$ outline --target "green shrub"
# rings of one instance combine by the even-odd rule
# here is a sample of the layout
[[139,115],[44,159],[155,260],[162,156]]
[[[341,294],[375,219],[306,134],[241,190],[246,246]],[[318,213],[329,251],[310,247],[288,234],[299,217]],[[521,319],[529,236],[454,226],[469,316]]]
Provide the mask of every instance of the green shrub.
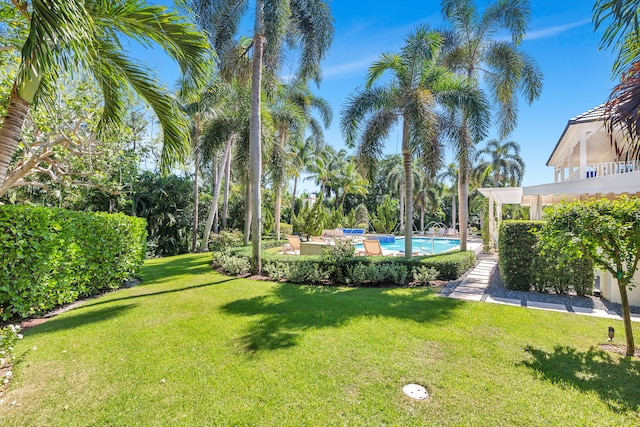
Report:
[[[555,248],[544,246],[540,241],[536,247],[539,252],[535,265],[536,290],[542,292],[551,287],[556,293],[563,294],[573,290],[580,296],[591,295],[593,291],[594,273],[592,260],[585,258],[567,258]],[[544,232],[544,228],[540,232]]]
[[74,301],[80,297],[94,295],[109,289],[115,289],[134,276],[142,265],[146,250],[146,221],[140,218],[128,217],[122,214],[114,214],[70,211],[58,209],[18,206],[1,206],[0,211],[0,252],[2,256],[0,267],[0,307],[4,320],[17,316],[24,317],[45,312],[57,306]]
[[[284,280],[296,283],[324,283],[343,284],[351,286],[377,286],[392,283],[399,285],[405,285],[408,277],[415,267],[433,268],[439,272],[437,278],[443,280],[454,280],[475,265],[476,259],[475,255],[472,251],[447,253],[438,255],[414,257],[408,260],[398,257],[356,257],[352,256],[353,247],[338,247],[332,252],[327,251],[321,256],[297,256],[278,254],[275,248],[282,242],[264,242],[263,248],[267,245],[275,249],[262,251],[262,266],[265,273],[275,280]],[[248,246],[233,248],[230,253],[235,256],[250,259],[252,249]]]
[[233,247],[239,246],[243,244],[243,233],[237,230],[233,230],[231,231],[223,231],[218,234],[211,233],[210,237],[209,248],[212,251],[226,251]]
[[248,259],[244,257],[233,256],[225,252],[214,252],[212,255],[212,261],[211,266],[227,274],[234,276],[246,274],[250,271],[250,263]]
[[292,225],[285,223],[280,223],[280,232],[281,236],[287,236],[292,234],[293,233],[293,229]]
[[416,266],[418,267],[414,267],[412,273],[414,281],[422,285],[426,285],[430,282],[436,279],[440,274],[438,270],[432,267],[420,266]]
[[591,294],[593,289],[594,272],[592,262],[585,258],[574,258],[570,259],[563,256],[557,248],[542,246],[539,235],[544,232],[544,221],[503,221],[499,231],[500,246],[499,269],[505,288],[525,291],[529,291],[532,287],[539,292],[543,292],[549,289],[561,294],[574,290],[577,294],[582,296]]
[[420,260],[420,265],[434,268],[440,272],[437,279],[444,280],[456,280],[469,269],[475,266],[476,258],[474,251],[457,251],[448,253],[425,257]]
[[528,291],[535,285],[537,264],[536,260],[538,252],[535,246],[538,240],[535,233],[542,228],[544,222],[540,221],[518,221],[508,220],[502,222],[499,229],[499,245],[500,251],[499,262],[499,266],[501,277],[506,288],[515,290]]

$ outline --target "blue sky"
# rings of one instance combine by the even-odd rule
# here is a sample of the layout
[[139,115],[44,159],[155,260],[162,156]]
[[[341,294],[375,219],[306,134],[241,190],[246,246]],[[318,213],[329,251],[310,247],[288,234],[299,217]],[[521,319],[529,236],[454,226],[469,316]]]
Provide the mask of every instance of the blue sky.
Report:
[[[544,75],[544,84],[541,97],[529,107],[524,101],[519,104],[518,126],[508,139],[515,141],[521,146],[521,154],[526,164],[524,186],[553,182],[553,170],[545,165],[567,122],[571,118],[604,102],[614,84],[610,72],[614,57],[612,52],[598,50],[601,32],[593,33],[592,8],[596,0],[531,0],[531,19],[526,39],[521,43],[521,49],[530,54],[537,62]],[[329,101],[334,111],[333,125],[326,132],[326,141],[337,148],[345,147],[339,128],[339,116],[346,98],[357,87],[364,83],[367,69],[380,53],[398,51],[408,33],[419,24],[427,24],[433,28],[440,28],[444,25],[438,0],[422,1],[397,0],[392,2],[379,0],[336,0],[330,2],[335,22],[335,36],[329,55],[323,63],[324,80],[315,92]],[[154,52],[141,58],[160,71],[161,78],[170,83],[175,77],[175,70]],[[399,153],[399,135],[394,131],[386,145],[386,153]],[[246,25],[242,34],[250,35],[252,26]],[[314,186],[307,180],[304,188],[312,192]],[[452,150],[447,149],[448,161],[453,161]],[[492,130],[488,139],[497,138],[497,133]],[[477,1],[481,9],[485,1]]]

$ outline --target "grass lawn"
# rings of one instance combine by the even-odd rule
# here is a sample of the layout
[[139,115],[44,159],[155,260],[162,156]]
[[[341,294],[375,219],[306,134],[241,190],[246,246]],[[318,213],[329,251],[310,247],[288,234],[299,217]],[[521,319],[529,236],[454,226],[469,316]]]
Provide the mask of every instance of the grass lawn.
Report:
[[[605,343],[608,325],[615,326],[619,343],[624,343],[622,322],[574,315],[484,303],[467,302],[438,297],[434,290],[422,288],[374,289],[320,288],[228,278],[208,269],[210,254],[197,254],[148,261],[142,271],[143,284],[98,298],[26,332],[15,353],[24,356],[14,368],[14,379],[0,406],[0,426],[186,426],[219,425],[310,426],[523,425],[640,425],[640,361],[601,351],[597,345]],[[401,392],[406,383],[424,384],[432,397],[424,401],[411,400]],[[636,325],[635,336],[640,337],[640,325]]]

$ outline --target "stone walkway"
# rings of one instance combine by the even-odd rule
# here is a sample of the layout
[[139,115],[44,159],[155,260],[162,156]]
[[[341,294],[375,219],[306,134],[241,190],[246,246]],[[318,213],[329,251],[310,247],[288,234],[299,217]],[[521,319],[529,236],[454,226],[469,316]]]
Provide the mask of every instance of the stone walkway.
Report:
[[[570,312],[578,314],[599,317],[622,320],[621,316],[616,311],[605,308],[588,307],[550,302],[534,301],[526,299],[507,298],[503,297],[493,296],[488,291],[491,278],[497,268],[498,259],[497,255],[478,255],[479,262],[474,268],[464,275],[447,296],[451,298],[472,301],[480,301],[484,302],[517,306],[521,306],[529,308],[562,312]],[[631,313],[631,321],[640,322],[640,314]],[[552,299],[554,295],[547,295]]]

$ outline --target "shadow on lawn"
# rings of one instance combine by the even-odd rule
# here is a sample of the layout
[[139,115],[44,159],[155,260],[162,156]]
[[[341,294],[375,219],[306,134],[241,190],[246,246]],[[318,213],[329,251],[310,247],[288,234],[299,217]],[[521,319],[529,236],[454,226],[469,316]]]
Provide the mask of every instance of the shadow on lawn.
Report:
[[535,349],[529,346],[524,349],[531,355],[532,359],[523,361],[522,364],[532,369],[550,381],[561,385],[567,384],[586,392],[595,392],[614,411],[631,411],[635,412],[640,404],[640,362],[634,358],[624,357],[614,357],[609,353],[601,349],[593,347],[585,352],[580,352],[573,348],[562,346],[558,346],[551,352]]
[[57,317],[50,319],[34,328],[30,329],[24,332],[30,336],[33,335],[44,334],[60,330],[68,330],[94,323],[102,322],[113,319],[122,315],[134,307],[138,304],[128,304],[116,305],[94,309],[88,309],[84,306],[75,310],[69,314],[62,317]]
[[210,266],[211,260],[211,252],[196,255],[192,254],[187,254],[159,259],[148,260],[142,267],[139,275],[142,281],[142,285],[162,283],[174,280],[176,276],[203,274],[213,272]]
[[387,317],[413,320],[417,322],[434,322],[448,318],[452,310],[464,303],[457,300],[439,297],[433,290],[421,289],[417,290],[368,288],[351,289],[324,287],[300,286],[288,284],[280,284],[269,295],[234,301],[222,307],[223,312],[238,315],[253,315],[260,316],[242,338],[242,343],[246,351],[253,353],[265,350],[271,350],[289,347],[295,345],[299,334],[305,330],[328,327],[336,327],[348,321],[362,317]]

